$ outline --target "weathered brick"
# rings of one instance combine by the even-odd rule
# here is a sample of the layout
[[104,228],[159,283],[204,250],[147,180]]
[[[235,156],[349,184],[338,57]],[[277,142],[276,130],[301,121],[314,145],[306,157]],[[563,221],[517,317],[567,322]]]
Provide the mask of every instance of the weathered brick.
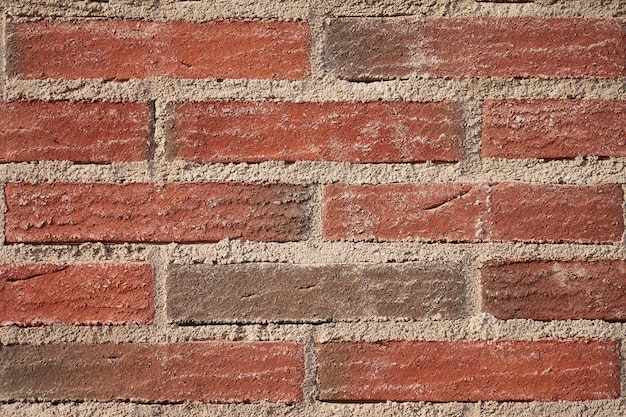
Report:
[[261,322],[312,322],[379,317],[396,317],[421,318],[437,315],[447,318],[458,318],[465,315],[467,307],[465,279],[459,265],[450,265],[439,267],[412,264],[360,265],[296,265],[264,263],[259,264],[225,265],[170,265],[167,280],[167,311],[170,319],[182,324]]
[[201,78],[303,79],[310,73],[310,59],[311,35],[308,26],[302,22],[258,21],[217,21],[202,23],[175,21],[166,22],[119,20],[41,20],[43,21],[11,23],[8,29],[10,58],[9,65],[10,71],[19,78],[32,79],[55,78],[100,78],[118,80],[152,77]]
[[401,184],[364,186],[341,184],[330,185],[325,188],[323,200],[323,237],[328,240],[381,241],[395,241],[411,238],[433,241],[470,242],[479,240],[481,228],[480,220],[485,206],[487,187],[481,184],[460,184],[456,183],[432,184]]
[[68,400],[72,401],[91,400],[101,401],[128,400],[144,402],[174,402],[195,401],[224,403],[263,402],[295,403],[301,400],[304,371],[302,346],[294,343],[242,342],[210,341],[172,344],[103,344],[97,345],[69,344],[36,346],[16,345],[0,347],[0,400]]
[[215,242],[225,238],[260,241],[290,241],[304,239],[308,230],[308,207],[309,192],[306,187],[278,184],[268,185],[233,183],[170,183],[160,186],[154,184],[138,183],[124,185],[99,183],[65,183],[43,184],[8,183],[5,187],[7,209],[6,218],[6,241],[36,243],[73,243],[94,241],[111,242]]
[[530,100],[487,100],[483,107],[482,142],[482,156],[502,158],[540,158],[553,159],[592,155],[604,157],[626,157],[626,100],[548,100],[532,99]]
[[318,378],[320,399],[327,401],[427,401],[436,402],[459,401],[574,401],[615,398],[620,397],[620,355],[618,343],[610,340],[472,341],[391,341],[374,343],[356,342],[331,342],[318,345]]
[[623,190],[619,185],[606,185],[586,187],[566,185],[544,185],[513,183],[494,184],[490,190],[490,210],[486,215],[485,225],[486,239],[492,241],[514,241],[559,243],[563,242],[578,243],[608,243],[620,240],[624,231],[624,225],[622,205],[624,201]]
[[368,18],[359,17],[334,19],[326,27],[325,61],[330,72],[341,78],[351,80],[379,80],[408,77],[414,73],[448,77],[540,77],[544,78],[565,77],[618,77],[626,75],[626,39],[624,23],[618,19],[549,18],[530,17],[508,18],[444,18],[420,20],[406,17],[390,18]]
[[195,162],[257,162],[273,160],[294,161],[302,160],[341,161],[357,163],[402,162],[422,162],[428,160],[450,162],[460,160],[464,134],[461,109],[457,104],[448,102],[417,103],[413,102],[318,103],[217,101],[200,103],[177,103],[169,107],[168,136],[168,152],[170,159],[183,159]]
[[147,103],[128,102],[122,103],[88,102],[72,102],[16,101],[0,104],[0,162],[17,162],[47,160],[67,160],[86,163],[130,162],[150,159],[152,151],[152,110]]
[[21,326],[57,324],[73,325],[98,324],[151,324],[155,315],[153,274],[151,265],[137,263],[123,264],[103,264],[0,264],[0,325],[16,324]]
[[608,243],[620,240],[624,230],[623,209],[623,191],[619,185],[583,186],[510,183],[487,184],[428,183],[420,184],[362,185],[335,184],[326,186],[323,199],[323,231],[325,240],[380,241],[399,241],[405,239],[418,239],[428,241],[467,242],[494,241],[597,243]]
[[501,319],[565,320],[572,319],[600,319],[610,321],[626,321],[626,262],[621,260],[600,260],[550,261],[528,260],[522,261],[506,260],[488,261],[481,267],[483,310]]

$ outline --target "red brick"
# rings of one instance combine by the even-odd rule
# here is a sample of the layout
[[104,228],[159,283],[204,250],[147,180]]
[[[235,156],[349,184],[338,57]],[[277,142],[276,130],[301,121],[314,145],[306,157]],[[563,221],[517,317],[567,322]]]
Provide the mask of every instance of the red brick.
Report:
[[559,341],[396,341],[372,343],[352,342],[332,342],[318,346],[318,378],[320,399],[328,401],[428,401],[437,402],[460,401],[554,401],[561,400],[576,401],[615,398],[620,397],[620,356],[618,343],[610,340],[571,340]]
[[553,159],[592,155],[604,157],[626,157],[626,101],[620,100],[487,100],[483,107],[482,144],[482,156],[504,158],[540,158]]
[[571,319],[600,319],[610,321],[626,321],[626,262],[621,260],[547,261],[527,260],[529,261],[489,261],[481,267],[483,310],[501,319],[566,320]]
[[295,403],[301,400],[304,371],[302,346],[294,343],[208,341],[165,345],[157,344],[107,344],[93,345],[71,344],[32,346],[19,345],[5,346],[0,349],[0,400],[68,400],[72,401],[91,400],[102,401],[129,400],[143,402],[175,402],[194,401],[228,403],[263,402]]
[[376,80],[408,77],[413,73],[447,77],[539,77],[543,78],[592,77],[620,77],[626,75],[626,36],[624,22],[618,19],[542,18],[534,17],[504,18],[446,18],[420,20],[405,17],[391,18],[341,18],[331,21],[326,30],[325,61],[330,71],[339,77],[350,80]]
[[183,159],[195,162],[258,162],[271,160],[296,161],[301,160],[363,162],[421,162],[429,160],[450,162],[460,160],[463,136],[462,111],[457,104],[449,102],[418,103],[412,102],[324,103],[254,102],[238,102],[219,101],[204,103],[182,103],[171,106],[168,127],[168,152],[171,159]]
[[5,188],[7,209],[6,218],[6,242],[38,243],[73,243],[94,241],[111,242],[215,242],[225,238],[261,241],[290,241],[304,239],[308,230],[308,190],[304,187],[280,184],[268,185],[233,183],[171,183],[161,186],[153,184],[138,183],[125,185],[113,184],[67,183],[44,184],[8,183]]
[[63,324],[70,325],[93,324],[151,324],[154,318],[154,287],[152,266],[144,264],[83,264],[65,265],[43,264],[0,264],[0,324],[34,325]]
[[8,67],[17,77],[28,79],[59,78],[101,78],[119,80],[162,76],[180,78],[221,78],[304,79],[310,72],[309,60],[311,36],[308,26],[302,22],[256,21],[217,21],[204,23],[109,20],[90,20],[56,21],[45,21],[13,23],[9,25],[9,50],[12,57]]
[[619,185],[606,185],[587,187],[564,185],[541,185],[514,183],[494,184],[490,190],[490,211],[486,214],[485,227],[487,241],[513,241],[559,243],[563,242],[576,243],[608,243],[621,240],[624,229],[622,205],[624,201],[623,190]]
[[0,162],[18,162],[44,160],[65,160],[88,163],[127,162],[144,160],[151,158],[152,130],[152,111],[148,103],[65,102],[17,101],[0,104]]
[[325,188],[323,200],[323,237],[328,240],[379,241],[396,241],[411,238],[433,241],[470,242],[479,240],[481,227],[480,220],[485,207],[487,187],[480,184],[460,184],[456,183],[436,184],[403,184],[363,186],[342,184],[330,185]]
[[323,202],[323,233],[326,240],[376,241],[397,241],[407,239],[419,239],[427,241],[468,242],[489,241],[604,243],[619,241],[624,230],[623,211],[623,191],[619,185],[608,185],[587,187],[563,185],[543,185],[515,183],[487,184],[428,183],[424,184],[362,185],[335,184],[325,187]]

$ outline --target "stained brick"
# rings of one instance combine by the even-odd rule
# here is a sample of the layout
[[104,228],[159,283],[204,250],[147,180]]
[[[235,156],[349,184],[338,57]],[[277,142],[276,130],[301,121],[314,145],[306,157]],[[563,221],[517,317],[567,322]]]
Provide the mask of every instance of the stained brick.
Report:
[[408,77],[414,73],[445,77],[535,77],[548,78],[587,77],[618,77],[626,75],[626,40],[624,23],[618,19],[547,18],[531,17],[505,18],[436,18],[421,20],[406,17],[390,18],[335,18],[326,27],[325,62],[330,72],[343,79],[366,81]]
[[94,241],[115,242],[215,242],[225,238],[260,241],[290,241],[304,239],[308,230],[308,215],[307,202],[310,192],[304,187],[280,184],[268,185],[233,183],[169,183],[162,186],[144,183],[123,185],[98,183],[66,183],[44,184],[8,183],[5,188],[7,206],[6,221],[6,241],[36,243],[73,243]]
[[467,305],[465,285],[465,278],[459,265],[446,265],[439,267],[413,264],[385,265],[298,265],[263,263],[228,265],[170,265],[167,280],[167,307],[169,319],[182,324],[201,323],[281,322],[311,322],[380,317],[395,317],[422,318],[437,315],[447,318],[459,318],[466,314]]
[[69,344],[34,346],[18,345],[0,347],[0,400],[68,400],[73,401],[92,400],[101,401],[130,400],[142,402],[176,402],[195,401],[224,403],[263,402],[295,403],[301,400],[304,371],[302,346],[294,343],[208,341],[167,344],[101,344],[97,345]]
[[610,321],[626,321],[626,262],[619,260],[594,260],[554,261],[526,260],[522,261],[508,260],[489,261],[481,267],[483,310],[503,319],[567,320],[572,319],[600,319]]

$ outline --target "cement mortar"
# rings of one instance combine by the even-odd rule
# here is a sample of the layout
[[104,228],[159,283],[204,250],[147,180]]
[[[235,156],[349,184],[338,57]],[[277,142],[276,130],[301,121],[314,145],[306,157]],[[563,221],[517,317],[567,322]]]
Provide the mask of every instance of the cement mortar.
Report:
[[[480,159],[481,107],[484,99],[535,98],[626,99],[626,79],[444,79],[421,75],[402,80],[353,84],[326,75],[322,58],[324,24],[336,16],[375,16],[454,17],[473,16],[511,17],[522,16],[607,18],[626,19],[626,0],[542,0],[531,3],[506,4],[473,1],[415,0],[283,0],[213,0],[191,1],[161,0],[110,0],[106,2],[62,0],[3,0],[0,11],[8,22],[45,18],[102,18],[207,21],[217,19],[256,19],[307,20],[313,34],[312,75],[307,81],[217,80],[180,80],[156,78],[115,83],[98,80],[17,80],[8,74],[3,53],[1,89],[4,100],[35,99],[47,100],[154,101],[156,153],[153,161],[99,165],[85,165],[54,161],[0,165],[0,262],[148,262],[155,267],[156,324],[149,326],[52,326],[28,328],[0,327],[0,344],[95,343],[167,343],[206,339],[292,341],[305,344],[304,402],[294,406],[264,404],[250,405],[97,403],[0,403],[0,416],[182,416],[443,416],[475,417],[518,416],[576,416],[613,417],[626,414],[622,400],[548,403],[521,403],[433,404],[421,403],[333,404],[316,401],[316,344],[332,340],[412,340],[609,338],[622,341],[622,357],[626,357],[624,342],[626,324],[587,320],[543,322],[528,320],[502,321],[480,311],[480,263],[492,259],[625,259],[626,236],[619,243],[603,245],[497,243],[457,244],[418,242],[376,243],[324,242],[321,233],[321,199],[324,183],[379,184],[435,182],[521,182],[583,185],[626,184],[626,158],[579,158],[563,161]],[[109,244],[93,243],[77,245],[4,245],[4,183],[17,181],[34,182],[205,182],[220,181],[303,184],[314,189],[311,204],[312,231],[307,241],[281,244],[232,241],[192,245]],[[167,102],[223,100],[285,100],[299,102],[369,101],[373,100],[458,101],[464,109],[466,136],[464,147],[465,158],[456,164],[353,164],[321,162],[198,165],[164,159],[164,115]],[[175,326],[169,323],[165,314],[165,273],[168,263],[227,264],[249,262],[281,262],[299,264],[410,262],[460,262],[467,272],[470,318],[444,321],[436,317],[415,321],[383,318],[314,324],[298,323],[265,323],[246,325]]]

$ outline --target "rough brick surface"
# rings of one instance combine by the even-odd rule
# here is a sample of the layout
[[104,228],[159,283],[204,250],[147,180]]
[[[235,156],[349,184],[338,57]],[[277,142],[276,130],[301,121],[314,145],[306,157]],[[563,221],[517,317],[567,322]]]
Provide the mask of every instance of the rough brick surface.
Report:
[[587,187],[560,185],[544,185],[513,183],[489,184],[432,183],[428,184],[356,185],[339,184],[326,186],[323,201],[323,226],[324,238],[329,240],[378,241],[396,241],[407,239],[460,242],[494,241],[598,243],[606,243],[619,241],[624,230],[623,211],[623,191],[619,185],[608,185]]
[[420,184],[380,185],[367,186],[340,184],[326,186],[324,191],[323,208],[323,228],[324,238],[328,240],[383,241],[396,241],[408,238],[422,239],[428,241],[477,241],[480,236],[480,222],[486,199],[487,187],[481,184],[450,184]]
[[151,158],[152,138],[152,111],[147,103],[61,102],[25,101],[18,101],[0,104],[0,162],[18,162],[44,160],[67,160],[86,163],[127,162],[144,160]]
[[197,23],[178,21],[164,22],[112,20],[91,20],[57,21],[44,20],[33,22],[12,23],[9,27],[10,70],[18,77],[29,79],[54,78],[101,78],[117,80],[163,76],[181,78],[247,78],[270,79],[302,79],[308,76],[310,69],[309,59],[311,38],[308,26],[301,22],[255,21],[220,21]]
[[154,318],[154,287],[152,267],[146,264],[78,264],[71,265],[51,264],[0,264],[0,325],[16,324],[24,326],[33,325],[64,324],[68,325],[97,324],[151,324]]
[[279,264],[244,264],[240,265],[170,265],[167,280],[167,307],[169,319],[179,323],[252,322],[266,321],[277,322],[313,322],[378,317],[395,317],[422,318],[437,315],[447,318],[460,318],[466,313],[466,299],[465,278],[458,266],[439,267],[423,266],[412,264],[388,265],[332,265],[314,266]]
[[328,401],[546,401],[564,400],[571,401],[616,398],[620,396],[620,356],[618,343],[606,340],[599,341],[585,340],[547,341],[417,341],[368,343],[354,342],[332,342],[318,346],[319,363],[318,376],[320,399]]
[[490,191],[490,211],[485,222],[487,240],[498,241],[548,242],[553,243],[567,242],[578,243],[606,243],[619,241],[624,231],[624,224],[622,207],[624,200],[622,187],[617,185],[607,185],[587,187],[560,185],[537,185],[513,183],[494,184]]
[[72,344],[36,346],[16,345],[0,347],[0,400],[95,400],[99,401],[128,400],[147,402],[174,402],[193,401],[231,403],[268,401],[272,402],[293,403],[301,400],[304,371],[302,346],[291,343],[237,342],[214,341],[162,345],[154,344],[110,344],[88,345]]
[[574,158],[578,156],[594,155],[604,157],[626,157],[626,100],[536,100],[487,100],[483,107],[482,142],[482,156],[504,158]]
[[599,319],[611,321],[626,321],[626,262],[613,260],[566,261],[545,261],[530,260],[526,261],[491,261],[481,266],[483,310],[501,319],[567,320],[572,319]]
[[403,17],[399,18],[342,18],[331,21],[326,30],[325,60],[330,71],[341,78],[352,80],[376,80],[408,77],[413,73],[455,77],[617,77],[626,75],[626,40],[624,24],[620,19],[585,19],[573,18],[549,19],[533,17],[509,18],[460,18],[419,20]]
[[463,138],[462,113],[458,104],[447,102],[422,103],[410,102],[327,103],[251,102],[229,102],[220,101],[204,103],[182,103],[171,106],[168,127],[168,151],[170,158],[183,159],[195,162],[256,162],[272,160],[294,161],[309,160],[360,162],[419,162],[428,160],[449,162],[459,160]]
[[44,184],[8,183],[5,188],[7,209],[6,218],[6,242],[52,243],[73,243],[93,241],[116,242],[215,242],[225,238],[262,241],[284,241],[299,240],[305,237],[308,229],[308,215],[307,202],[310,192],[304,187],[280,184],[264,185],[233,183],[171,183],[161,186],[150,184],[84,184],[66,183]]

